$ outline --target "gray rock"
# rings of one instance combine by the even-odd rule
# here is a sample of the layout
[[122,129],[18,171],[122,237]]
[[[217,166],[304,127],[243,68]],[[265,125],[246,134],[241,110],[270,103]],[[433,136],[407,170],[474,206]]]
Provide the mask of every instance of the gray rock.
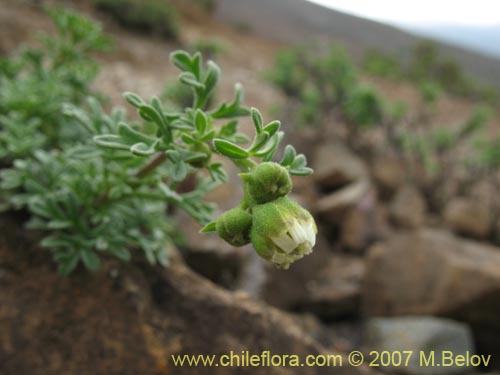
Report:
[[[55,271],[49,257],[40,257],[41,250],[34,247],[9,247],[11,243],[21,246],[26,233],[8,226],[0,219],[1,228],[9,229],[5,235],[9,240],[0,237],[0,257],[6,266],[15,265],[17,272],[12,283],[8,285],[0,284],[0,358],[5,359],[0,364],[0,373],[49,375],[56,374],[192,374],[228,375],[236,372],[260,375],[277,375],[288,374],[315,375],[332,373],[328,367],[267,367],[243,368],[174,366],[171,355],[193,354],[212,354],[217,357],[232,351],[237,355],[246,349],[251,355],[267,351],[273,354],[296,354],[303,360],[308,355],[328,355],[340,352],[320,343],[315,337],[324,327],[315,321],[301,319],[273,308],[240,292],[236,293],[222,289],[191,271],[175,256],[168,269],[133,262],[126,264],[111,260],[104,261],[101,270],[93,275],[79,273],[63,279]],[[373,373],[369,368],[343,366],[335,369],[335,373],[341,375],[359,375]],[[346,355],[342,362],[347,363]]]
[[249,245],[241,248],[235,248],[216,235],[212,234],[199,234],[200,226],[193,219],[183,212],[177,212],[176,217],[183,239],[182,244],[180,248],[182,256],[189,267],[205,277],[216,283],[229,289],[236,288],[241,276],[244,272],[253,251]]
[[420,227],[425,222],[426,207],[426,203],[419,190],[411,185],[407,185],[399,189],[390,206],[390,219],[397,225],[406,228],[412,229]]
[[313,176],[317,184],[324,190],[334,190],[360,179],[366,179],[367,175],[367,169],[362,159],[357,156],[353,153],[345,146],[339,143],[325,143],[315,147],[315,153],[313,157],[313,168],[316,170]]
[[368,180],[359,180],[348,185],[319,199],[316,203],[314,210],[327,221],[334,224],[338,224],[349,209],[354,207],[359,204],[369,191],[370,189],[370,184]]
[[[406,351],[412,351],[406,367],[407,354],[402,353],[402,365],[395,367],[407,373],[418,375],[459,374],[469,371],[471,367],[454,365],[450,366],[436,366],[443,363],[442,352],[452,352],[455,357],[459,355],[474,355],[473,337],[470,328],[465,324],[446,319],[431,317],[399,317],[397,318],[372,318],[367,321],[366,326],[365,346],[370,350],[379,352],[386,351],[390,353]],[[430,362],[423,362],[432,356],[434,352],[434,365]],[[388,359],[381,358],[379,361]]]
[[385,157],[376,158],[372,166],[372,176],[376,185],[383,196],[390,196],[395,193],[404,182],[406,176],[404,168],[400,159],[393,157],[389,157],[385,156]]
[[368,253],[363,291],[363,311],[366,316],[423,315],[439,315],[469,323],[473,330],[479,350],[483,353],[493,355],[492,363],[499,368],[500,363],[495,361],[500,355],[500,282],[500,248],[458,238],[447,232],[426,230],[394,236],[386,243],[374,246]]
[[389,227],[388,228],[387,217],[385,207],[378,203],[374,191],[372,190],[366,194],[358,205],[347,211],[340,223],[340,243],[344,249],[357,253],[362,253],[375,241],[380,239],[387,235]]
[[478,201],[464,198],[455,198],[446,207],[444,216],[447,224],[454,232],[475,238],[484,239],[488,234],[491,227],[491,218],[489,208]]
[[302,300],[295,305],[297,310],[310,312],[324,320],[329,321],[344,318],[352,318],[360,315],[361,292],[362,283],[365,271],[363,258],[346,255],[337,254],[330,257],[323,267],[315,272],[313,279],[307,283],[307,291]]

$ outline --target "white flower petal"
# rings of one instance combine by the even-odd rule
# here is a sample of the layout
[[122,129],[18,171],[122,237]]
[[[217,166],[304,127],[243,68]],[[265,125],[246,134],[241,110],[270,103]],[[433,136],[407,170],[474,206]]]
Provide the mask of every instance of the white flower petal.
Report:
[[307,236],[307,240],[311,246],[312,247],[314,247],[316,243],[316,235],[313,222],[309,222],[309,224],[306,230]]
[[291,253],[297,246],[298,244],[290,237],[286,234],[284,236],[278,237],[270,237],[273,242],[281,249],[287,253]]

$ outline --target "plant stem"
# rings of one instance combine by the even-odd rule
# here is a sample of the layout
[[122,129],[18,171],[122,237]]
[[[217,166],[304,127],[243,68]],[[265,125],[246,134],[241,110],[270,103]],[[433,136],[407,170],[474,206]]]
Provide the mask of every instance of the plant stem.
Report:
[[231,160],[241,171],[242,172],[248,172],[252,169],[257,165],[253,160],[249,159],[231,159]]
[[154,170],[166,160],[166,153],[162,151],[162,152],[157,153],[146,165],[137,172],[136,177],[141,178],[152,172]]

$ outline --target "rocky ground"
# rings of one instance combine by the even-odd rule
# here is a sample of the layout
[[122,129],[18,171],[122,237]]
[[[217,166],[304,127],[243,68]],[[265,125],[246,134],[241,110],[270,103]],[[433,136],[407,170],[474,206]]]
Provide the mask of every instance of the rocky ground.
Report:
[[[368,366],[334,368],[243,368],[233,373],[224,368],[173,368],[170,353],[221,354],[240,351],[305,354],[346,354],[352,350],[454,350],[457,354],[468,351],[493,357],[487,369],[456,368],[426,369],[411,362],[405,373],[420,374],[462,373],[500,370],[500,249],[486,242],[493,225],[487,206],[494,193],[481,186],[467,196],[450,199],[442,218],[430,213],[423,193],[409,182],[401,162],[388,154],[369,160],[354,153],[346,145],[328,137],[310,147],[316,135],[291,129],[299,150],[307,153],[316,171],[314,177],[296,180],[295,198],[314,213],[319,223],[318,244],[313,254],[286,271],[278,271],[258,258],[251,248],[235,249],[214,237],[198,235],[198,226],[182,214],[176,214],[186,238],[184,245],[173,251],[173,262],[167,269],[152,268],[138,260],[126,265],[109,260],[95,276],[81,271],[66,280],[58,276],[47,254],[35,246],[36,241],[20,227],[18,218],[0,218],[0,374],[229,374],[375,374]],[[222,37],[227,50],[217,59],[224,72],[220,97],[230,97],[234,81],[244,83],[247,103],[268,113],[285,99],[261,79],[263,71],[272,64],[273,54],[281,45],[234,29],[191,14],[184,22],[182,44],[204,37]],[[117,45],[113,53],[101,58],[105,66],[96,86],[108,94],[114,104],[121,103],[121,91],[130,90],[149,98],[163,89],[164,81],[175,77],[175,70],[168,65],[168,53],[178,46],[156,38],[138,35],[119,28],[101,15],[93,14],[105,22]],[[50,27],[40,9],[24,2],[1,1],[0,6],[0,52],[9,52],[33,37],[33,32]],[[242,194],[234,174],[231,183],[210,196],[224,208],[232,207]],[[439,111],[446,124],[469,104],[447,98]],[[411,101],[415,91],[403,85],[397,89]],[[379,83],[394,95],[391,84]],[[85,12],[91,10],[85,4],[79,4]]]

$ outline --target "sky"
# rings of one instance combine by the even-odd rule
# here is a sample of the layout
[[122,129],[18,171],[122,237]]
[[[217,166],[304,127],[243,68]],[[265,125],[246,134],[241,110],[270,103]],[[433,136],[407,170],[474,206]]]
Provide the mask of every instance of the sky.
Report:
[[500,26],[500,0],[426,0],[414,1],[394,0],[307,0],[345,12],[367,18],[399,25],[431,25],[439,24],[469,26]]

